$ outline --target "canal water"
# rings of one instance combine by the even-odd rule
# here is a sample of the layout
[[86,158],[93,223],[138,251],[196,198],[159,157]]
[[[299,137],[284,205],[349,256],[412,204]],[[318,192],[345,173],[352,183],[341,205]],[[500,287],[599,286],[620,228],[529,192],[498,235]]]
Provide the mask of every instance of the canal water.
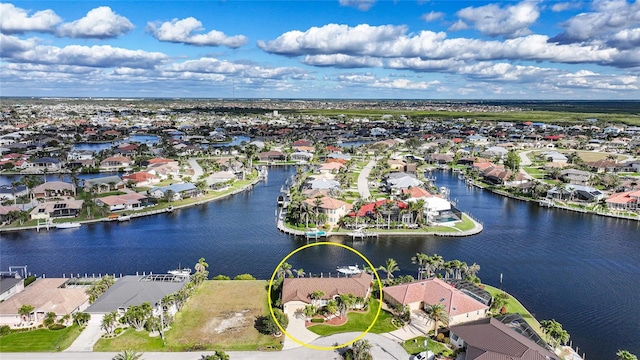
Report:
[[[614,359],[617,349],[627,349],[637,355],[640,351],[640,223],[551,209],[494,195],[486,191],[470,188],[447,172],[435,172],[437,185],[448,187],[459,208],[470,213],[483,222],[485,229],[481,234],[467,238],[409,237],[383,237],[362,241],[333,237],[329,241],[349,245],[363,254],[376,266],[383,265],[387,258],[394,258],[399,264],[402,274],[415,274],[416,267],[409,259],[418,252],[436,253],[448,260],[457,259],[482,266],[479,275],[485,283],[499,287],[500,274],[504,274],[502,288],[513,294],[539,319],[554,319],[562,323],[576,345],[587,354],[587,359]],[[294,167],[270,169],[268,180],[258,184],[251,190],[231,197],[166,214],[119,223],[98,223],[75,229],[0,234],[0,266],[2,271],[11,265],[27,265],[30,272],[50,277],[74,274],[132,274],[145,272],[163,273],[180,265],[192,267],[201,256],[207,259],[210,275],[224,274],[232,277],[242,273],[249,273],[260,279],[268,279],[281,259],[307,243],[306,239],[285,235],[276,230],[276,199],[282,185],[295,171]],[[365,263],[358,256],[337,246],[314,246],[297,253],[288,260],[295,269],[303,268],[307,274],[335,272],[336,266]]]

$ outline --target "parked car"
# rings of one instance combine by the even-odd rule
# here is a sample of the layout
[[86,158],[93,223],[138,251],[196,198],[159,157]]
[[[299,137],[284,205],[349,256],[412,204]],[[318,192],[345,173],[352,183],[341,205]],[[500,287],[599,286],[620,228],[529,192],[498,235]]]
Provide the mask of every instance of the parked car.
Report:
[[435,358],[435,356],[433,352],[429,351],[423,351],[425,352],[421,352],[418,354],[414,355],[412,359],[415,360],[434,360]]

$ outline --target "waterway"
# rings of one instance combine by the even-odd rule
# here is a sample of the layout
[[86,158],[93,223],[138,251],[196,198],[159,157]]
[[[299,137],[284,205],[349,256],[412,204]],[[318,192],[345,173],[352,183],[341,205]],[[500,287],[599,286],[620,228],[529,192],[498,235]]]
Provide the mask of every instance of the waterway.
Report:
[[[539,319],[556,319],[570,332],[573,341],[587,354],[587,359],[614,359],[617,349],[627,349],[636,354],[640,353],[640,238],[640,223],[540,207],[536,205],[501,197],[479,189],[469,188],[447,172],[436,172],[437,184],[451,189],[451,197],[458,201],[458,207],[469,212],[483,222],[485,231],[478,235],[464,238],[408,237],[355,241],[334,237],[330,241],[348,245],[361,252],[375,265],[382,265],[388,257],[397,259],[402,273],[415,275],[416,266],[409,260],[416,253],[439,254],[447,260],[456,259],[481,265],[480,277],[487,283],[499,287],[500,274],[504,274],[502,288],[517,297]],[[28,271],[50,277],[74,274],[134,274],[138,272],[165,272],[180,265],[192,267],[199,257],[206,257],[211,275],[250,273],[258,278],[268,279],[281,259],[307,242],[303,239],[279,233],[275,226],[276,199],[282,185],[295,168],[270,168],[268,180],[257,184],[252,190],[224,199],[153,217],[141,218],[123,223],[99,223],[75,229],[0,234],[0,267],[4,270],[11,265],[28,265]],[[304,268],[306,273],[335,272],[336,266],[365,263],[354,254],[339,247],[310,247],[297,253],[288,261],[296,268]]]

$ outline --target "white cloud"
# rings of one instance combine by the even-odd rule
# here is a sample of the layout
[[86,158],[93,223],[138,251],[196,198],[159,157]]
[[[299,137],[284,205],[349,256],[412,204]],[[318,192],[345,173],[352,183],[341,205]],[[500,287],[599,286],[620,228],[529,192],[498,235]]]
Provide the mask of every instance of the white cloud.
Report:
[[574,1],[570,2],[562,2],[556,3],[551,6],[551,10],[554,12],[561,12],[569,10],[579,9],[583,6],[582,2],[578,1]]
[[167,72],[185,72],[197,74],[208,74],[235,75],[246,78],[267,79],[281,79],[305,73],[302,69],[291,67],[265,67],[252,64],[240,63],[233,62],[211,58],[201,58],[197,60],[188,60],[181,63],[175,63],[165,67],[163,70]]
[[245,35],[228,36],[221,31],[213,30],[205,34],[194,34],[194,32],[203,30],[202,23],[198,20],[192,17],[179,20],[177,19],[159,24],[157,23],[148,23],[147,30],[157,39],[161,41],[189,44],[199,46],[226,46],[230,48],[237,48],[246,44],[248,40]]
[[302,61],[305,64],[313,66],[330,66],[342,68],[351,68],[374,67],[380,67],[384,64],[381,59],[367,56],[353,56],[341,54],[329,54],[327,55],[306,55]]
[[518,4],[502,8],[495,4],[491,4],[479,7],[468,7],[460,10],[455,14],[465,21],[471,24],[484,35],[495,37],[500,36],[511,38],[530,34],[532,32],[527,28],[537,20],[540,14],[536,2],[525,1]]
[[445,15],[443,12],[439,12],[431,11],[431,12],[423,14],[420,18],[426,22],[431,22],[437,20],[443,19]]
[[18,34],[28,32],[46,32],[50,33],[55,31],[55,26],[61,22],[61,18],[52,10],[49,9],[35,12],[33,15],[29,16],[28,11],[21,8],[17,8],[12,4],[0,3],[0,31],[5,34]]
[[134,28],[133,24],[125,17],[119,15],[113,12],[110,7],[104,6],[90,10],[82,19],[60,25],[57,32],[57,36],[63,36],[75,38],[94,38],[101,39],[114,38],[129,32]]
[[407,26],[395,26],[391,25],[373,26],[363,24],[352,27],[346,25],[328,24],[321,27],[313,27],[304,32],[295,30],[285,33],[274,40],[268,41],[258,41],[258,46],[265,51],[290,56],[295,56],[307,54],[327,54],[336,53],[365,55],[374,53],[379,44],[388,44],[402,37],[407,30]]
[[[63,47],[59,47],[39,44],[33,39],[22,40],[11,36],[0,34],[0,39],[3,44],[1,52],[4,61],[38,64],[63,65],[69,65],[95,67],[116,67],[151,68],[164,62],[169,58],[165,54],[157,52],[150,52],[113,47],[109,45],[97,46],[91,46],[71,45]],[[11,44],[6,49],[5,44]]]
[[354,86],[359,87],[364,86],[372,88],[383,89],[410,90],[426,90],[434,87],[440,84],[438,80],[426,82],[418,82],[403,78],[392,79],[387,77],[379,78],[369,73],[363,74],[343,74],[338,76],[337,79],[341,84],[342,87]]
[[362,11],[366,11],[368,10],[375,4],[376,0],[339,0],[339,5],[344,6],[354,7]]
[[457,31],[464,30],[468,29],[469,26],[462,20],[457,20],[456,22],[451,25],[448,29],[450,31]]
[[605,90],[636,90],[640,89],[640,77],[631,75],[624,75],[620,76],[612,75],[605,75],[586,70],[582,70],[577,72],[561,75],[556,78],[555,85],[559,87],[566,87],[581,88]]
[[608,37],[625,29],[630,29],[640,26],[640,1],[629,3],[625,0],[602,0],[593,2],[594,11],[579,14],[563,23],[564,32],[551,39],[552,42],[568,43],[579,42],[606,41]]

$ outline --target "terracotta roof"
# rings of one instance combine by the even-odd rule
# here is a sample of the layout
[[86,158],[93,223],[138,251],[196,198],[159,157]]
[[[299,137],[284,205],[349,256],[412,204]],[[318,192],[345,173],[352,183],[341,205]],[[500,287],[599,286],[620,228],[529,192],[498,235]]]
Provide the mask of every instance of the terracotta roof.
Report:
[[97,199],[105,204],[112,206],[122,204],[135,204],[140,202],[140,200],[146,198],[146,196],[138,193],[130,193],[126,194],[118,195],[113,195],[104,197]]
[[[381,207],[388,202],[394,202],[394,200],[389,200],[385,199],[363,205],[359,210],[357,214],[358,217],[366,216],[369,213],[373,213],[376,206]],[[404,201],[395,200],[396,204],[397,204],[398,208],[403,209],[408,208],[408,206]],[[356,216],[353,212],[347,215],[351,216]]]
[[434,196],[430,193],[427,190],[420,187],[412,187],[410,188],[406,188],[402,189],[402,193],[407,194],[412,198],[417,198]]
[[558,357],[494,318],[488,318],[450,327],[450,331],[455,334],[463,340],[467,346],[466,360],[557,360]]
[[283,304],[292,301],[301,301],[307,303],[312,303],[309,295],[315,291],[323,291],[325,295],[321,299],[330,299],[337,295],[346,294],[352,294],[357,297],[364,297],[368,296],[373,277],[370,273],[363,272],[352,277],[330,278],[285,278],[283,283],[282,298]]
[[629,191],[627,192],[615,193],[608,197],[606,200],[607,203],[618,203],[623,204],[636,202],[637,203],[640,197],[640,191]]
[[386,295],[401,303],[406,304],[418,302],[423,302],[429,305],[440,304],[444,305],[448,313],[452,316],[487,309],[488,307],[438,278],[426,280],[386,287],[382,290]]
[[58,315],[65,315],[70,313],[87,301],[88,297],[85,292],[85,288],[60,288],[68,279],[56,278],[47,278],[45,279],[39,279],[19,293],[9,298],[0,304],[0,313],[5,314],[18,314],[18,309],[23,305],[27,304],[35,307],[35,311],[54,312]]
[[138,182],[142,182],[151,179],[155,178],[155,176],[146,172],[138,172],[127,175],[125,175],[121,178],[124,180],[131,180],[138,183]]
[[[349,204],[343,201],[326,196],[325,196],[319,200],[323,201],[322,202],[319,206],[319,208],[326,209],[337,209],[341,207]],[[315,198],[312,198],[304,200],[305,203],[312,207],[315,207]]]

